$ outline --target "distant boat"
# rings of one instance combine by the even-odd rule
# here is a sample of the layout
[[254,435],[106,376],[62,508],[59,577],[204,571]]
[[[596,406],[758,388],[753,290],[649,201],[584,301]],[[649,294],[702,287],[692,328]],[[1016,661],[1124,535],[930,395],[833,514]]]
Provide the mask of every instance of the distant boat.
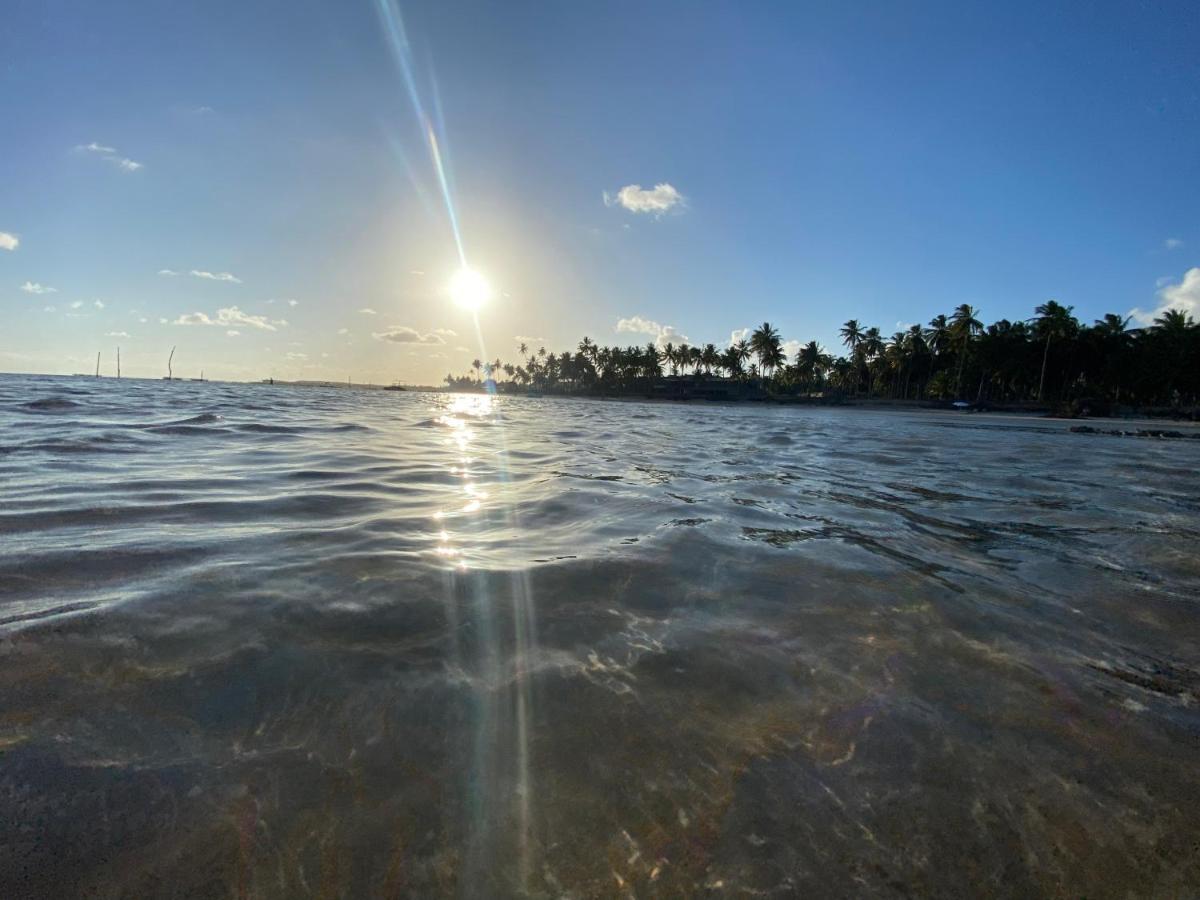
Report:
[[384,390],[395,391],[405,391],[407,390],[404,386],[397,382],[392,384],[384,387]]

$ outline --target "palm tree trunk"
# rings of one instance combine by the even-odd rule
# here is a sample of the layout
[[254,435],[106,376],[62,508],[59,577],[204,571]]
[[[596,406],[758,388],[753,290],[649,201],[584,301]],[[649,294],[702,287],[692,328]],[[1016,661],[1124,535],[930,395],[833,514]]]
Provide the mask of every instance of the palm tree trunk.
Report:
[[1043,398],[1043,391],[1049,351],[1051,339],[1052,335],[1048,334],[1044,354],[1039,383],[1038,397],[1038,401],[1041,402]]

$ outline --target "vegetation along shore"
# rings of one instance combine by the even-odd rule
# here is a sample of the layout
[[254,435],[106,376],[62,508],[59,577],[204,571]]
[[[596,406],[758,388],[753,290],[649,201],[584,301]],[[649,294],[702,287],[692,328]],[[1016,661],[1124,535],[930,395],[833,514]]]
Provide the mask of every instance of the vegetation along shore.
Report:
[[948,315],[937,315],[925,327],[915,324],[888,337],[852,318],[840,328],[843,350],[838,356],[810,340],[789,359],[780,332],[768,322],[723,348],[671,343],[621,347],[600,346],[585,336],[574,351],[555,352],[519,345],[520,362],[474,360],[471,372],[444,379],[451,389],[595,396],[639,396],[669,399],[782,400],[821,402],[959,402],[982,408],[1041,409],[1072,415],[1105,415],[1128,410],[1195,418],[1200,400],[1200,326],[1183,311],[1168,309],[1146,327],[1131,327],[1131,318],[1111,313],[1087,326],[1072,316],[1073,307],[1050,301],[1037,307],[1032,318],[1015,322],[1003,319],[984,326],[978,310],[964,303]]

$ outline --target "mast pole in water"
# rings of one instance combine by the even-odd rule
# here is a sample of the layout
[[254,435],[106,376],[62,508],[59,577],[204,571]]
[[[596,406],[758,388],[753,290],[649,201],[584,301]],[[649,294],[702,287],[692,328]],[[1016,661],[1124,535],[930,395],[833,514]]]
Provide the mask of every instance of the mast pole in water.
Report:
[[173,346],[169,356],[168,363],[168,380],[172,380],[172,365],[173,355],[177,347]]
[[120,349],[118,345],[117,350],[117,377],[119,380],[121,376],[120,363]]
[[99,369],[100,367],[100,360],[101,354],[98,350],[97,357],[95,375],[98,378],[100,375]]

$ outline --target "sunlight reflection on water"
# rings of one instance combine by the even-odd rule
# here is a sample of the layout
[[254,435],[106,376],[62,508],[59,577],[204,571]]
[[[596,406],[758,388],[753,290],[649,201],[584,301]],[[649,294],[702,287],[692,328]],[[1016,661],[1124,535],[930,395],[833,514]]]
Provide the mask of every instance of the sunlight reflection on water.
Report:
[[1003,886],[1013,893],[1175,893],[1200,879],[1190,848],[1200,827],[1197,619],[1200,478],[1193,443],[1145,442],[1068,434],[1061,423],[934,414],[591,402],[291,388],[0,377],[0,750],[0,896],[153,896],[163,882],[185,895],[311,896],[319,885],[346,896],[686,896],[702,892],[891,896],[899,885],[950,896]]

